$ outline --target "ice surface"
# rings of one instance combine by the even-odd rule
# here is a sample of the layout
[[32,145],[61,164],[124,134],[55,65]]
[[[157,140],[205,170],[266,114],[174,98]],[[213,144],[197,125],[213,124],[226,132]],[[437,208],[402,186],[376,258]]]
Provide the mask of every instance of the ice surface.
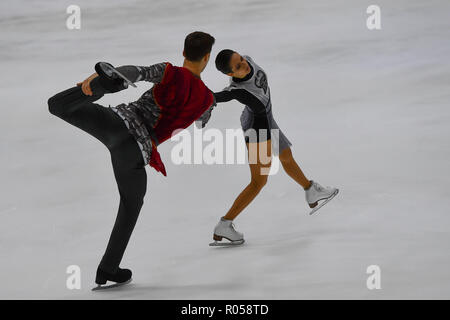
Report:
[[[0,195],[0,299],[44,299],[343,299],[450,298],[450,194],[449,187],[450,125],[450,41],[450,1],[375,1],[381,7],[382,30],[370,31],[366,28],[367,8],[373,1],[326,0],[308,1],[174,1],[77,1],[82,11],[81,31],[66,29],[66,9],[73,1],[47,1],[4,0],[0,2],[0,56],[2,112],[0,119]],[[268,186],[235,222],[238,230],[245,233],[246,245],[234,248],[209,248],[214,226],[250,179],[247,165],[175,165],[170,162],[170,151],[175,142],[168,142],[159,149],[168,170],[167,179],[147,167],[148,189],[145,204],[121,266],[134,270],[134,284],[112,292],[91,293],[96,269],[114,222],[119,198],[107,149],[100,142],[48,113],[47,98],[92,74],[96,61],[108,61],[116,65],[130,64],[147,65],[163,61],[182,65],[182,46],[185,35],[197,29],[212,33],[216,39],[212,57],[225,47],[249,55],[267,71],[272,94],[275,118],[293,144],[293,154],[308,177],[340,189],[339,195],[313,216],[309,216],[303,190],[282,172],[269,178]],[[221,129],[238,128],[242,106],[234,101],[217,107],[208,126]],[[151,85],[139,82],[138,88],[103,98],[99,103],[111,105],[135,100]],[[210,62],[202,78],[212,90],[221,90],[228,81]],[[79,264],[82,271],[82,290],[66,289],[66,267]],[[370,264],[381,267],[381,290],[368,290],[366,269]]]

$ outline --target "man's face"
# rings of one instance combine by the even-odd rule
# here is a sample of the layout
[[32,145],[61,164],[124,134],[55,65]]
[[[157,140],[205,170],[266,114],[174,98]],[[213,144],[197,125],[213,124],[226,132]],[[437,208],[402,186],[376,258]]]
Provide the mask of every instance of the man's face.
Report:
[[248,63],[239,53],[235,52],[231,57],[230,61],[230,65],[232,72],[227,75],[238,78],[244,78],[251,71],[250,67]]

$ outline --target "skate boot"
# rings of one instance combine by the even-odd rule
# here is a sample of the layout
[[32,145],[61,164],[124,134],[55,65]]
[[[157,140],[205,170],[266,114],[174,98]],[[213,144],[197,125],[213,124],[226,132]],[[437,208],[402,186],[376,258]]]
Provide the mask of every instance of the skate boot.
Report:
[[[310,213],[310,215],[314,213],[338,194],[339,190],[337,188],[329,187],[323,187],[316,182],[311,180],[311,186],[305,190],[306,194],[305,193],[306,200],[309,205],[313,209]],[[324,201],[319,204],[320,200],[326,200]]]
[[[238,232],[234,229],[234,225],[232,220],[227,220],[222,217],[217,225],[214,230],[213,238],[215,241],[214,243],[210,243],[210,246],[221,246],[240,245],[244,243],[243,234]],[[220,242],[223,238],[227,239],[231,242]]]
[[[107,272],[103,270],[99,267],[96,274],[96,279],[95,281],[98,286],[92,289],[93,291],[107,289],[124,285],[129,283],[133,280],[131,279],[132,274],[131,270],[127,269],[120,269],[119,267],[117,272],[113,274]],[[116,283],[105,287],[108,280]]]
[[108,93],[112,93],[120,91],[124,89],[128,88],[129,85],[136,87],[131,81],[110,64],[106,62],[99,62],[95,65],[95,69],[99,76],[98,80],[102,88]]

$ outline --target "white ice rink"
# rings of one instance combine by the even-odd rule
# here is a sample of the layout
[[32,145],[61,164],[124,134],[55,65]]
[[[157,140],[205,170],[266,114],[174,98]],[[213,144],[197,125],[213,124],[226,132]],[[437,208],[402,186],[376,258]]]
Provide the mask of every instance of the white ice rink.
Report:
[[[450,299],[450,59],[450,1],[388,0],[190,1],[4,0],[0,1],[0,106],[0,299],[412,299]],[[119,198],[108,151],[99,141],[49,113],[46,99],[92,74],[96,61],[108,61],[116,65],[148,65],[166,60],[181,66],[184,36],[196,29],[210,33],[217,39],[211,57],[226,47],[251,56],[268,74],[276,120],[293,144],[293,153],[308,178],[341,188],[338,196],[313,216],[309,216],[303,190],[282,171],[271,177],[265,189],[235,221],[237,229],[245,234],[246,245],[235,248],[211,248],[212,229],[250,179],[248,165],[173,165],[169,153],[176,142],[166,142],[159,149],[168,171],[167,179],[147,166],[148,188],[144,206],[121,266],[133,269],[133,284],[116,291],[91,293],[98,263],[104,251],[118,210]],[[218,105],[207,128],[240,128],[239,117],[243,107],[237,101]],[[137,88],[102,98],[99,103],[107,106],[136,100],[152,84],[140,82]],[[227,77],[217,72],[212,59],[202,77],[212,91],[221,90],[227,83]],[[381,30],[368,31],[366,8],[373,3],[381,6]],[[81,30],[66,29],[67,8],[71,3],[81,6]],[[67,266],[76,265],[81,267],[82,290],[67,290]],[[366,268],[372,264],[381,267],[381,290],[368,290]]]

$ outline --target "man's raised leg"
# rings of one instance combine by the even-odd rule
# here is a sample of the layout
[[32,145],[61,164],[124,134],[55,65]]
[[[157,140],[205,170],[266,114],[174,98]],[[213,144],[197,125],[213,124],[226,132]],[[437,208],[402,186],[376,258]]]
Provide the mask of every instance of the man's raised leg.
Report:
[[125,124],[113,111],[106,107],[100,105],[93,102],[99,99],[103,96],[104,92],[98,85],[95,78],[91,83],[94,91],[94,96],[86,96],[82,91],[80,86],[73,87],[63,91],[51,97],[48,101],[49,112],[56,116],[86,132],[99,140],[109,148],[117,139],[117,134],[126,130]]

